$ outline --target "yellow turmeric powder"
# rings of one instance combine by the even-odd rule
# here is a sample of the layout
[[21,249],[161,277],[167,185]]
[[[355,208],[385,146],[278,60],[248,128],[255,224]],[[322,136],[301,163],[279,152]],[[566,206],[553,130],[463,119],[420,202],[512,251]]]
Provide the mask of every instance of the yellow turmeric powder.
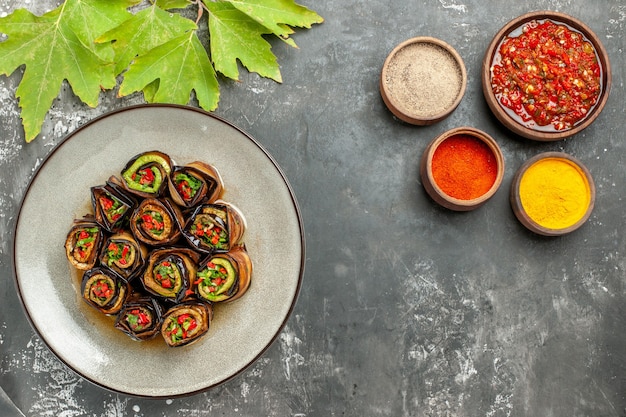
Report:
[[562,158],[548,158],[537,161],[524,172],[520,182],[519,193],[522,206],[530,218],[539,225],[552,229],[563,229],[575,225],[586,213],[591,201],[591,192],[589,183],[583,171],[574,163]]

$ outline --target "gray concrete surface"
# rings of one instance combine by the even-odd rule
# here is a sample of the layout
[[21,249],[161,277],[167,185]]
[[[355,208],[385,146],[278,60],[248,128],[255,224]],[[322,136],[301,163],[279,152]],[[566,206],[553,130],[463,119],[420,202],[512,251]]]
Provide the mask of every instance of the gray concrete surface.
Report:
[[[622,417],[626,415],[626,257],[624,194],[626,173],[624,126],[626,107],[624,99],[626,5],[620,0],[533,0],[529,1],[427,0],[411,1],[355,0],[303,1],[326,19],[323,24],[293,35],[300,49],[273,42],[284,79],[283,85],[242,72],[241,83],[223,82],[220,105],[216,113],[250,133],[276,158],[294,189],[304,218],[307,248],[306,271],[298,303],[282,334],[263,356],[245,372],[217,388],[190,397],[167,400],[142,399],[110,393],[82,379],[53,356],[30,327],[18,300],[12,276],[12,234],[21,199],[36,168],[67,134],[99,114],[143,101],[140,95],[118,100],[114,91],[104,93],[96,110],[81,104],[65,86],[46,119],[41,136],[29,145],[24,142],[15,93],[21,73],[0,77],[0,280],[0,385],[26,416],[269,416],[318,417],[565,416]],[[556,10],[582,19],[600,38],[609,53],[613,70],[613,88],[606,109],[592,126],[570,140],[548,143],[531,142],[511,134],[492,116],[481,93],[480,63],[491,37],[510,19],[538,8]],[[465,60],[469,78],[466,95],[457,110],[446,120],[428,127],[409,126],[392,117],[379,97],[378,78],[385,56],[401,41],[417,35],[435,36],[453,45]],[[560,238],[543,238],[526,231],[514,217],[507,198],[514,171],[529,157],[547,150],[566,151],[583,161],[593,174],[597,188],[596,208],[586,225],[574,233]],[[466,124],[490,133],[502,147],[507,165],[503,186],[487,205],[470,213],[454,213],[436,206],[424,192],[418,176],[419,157],[430,140],[447,129]],[[59,1],[0,0],[0,15],[23,6],[37,13],[56,6]]]

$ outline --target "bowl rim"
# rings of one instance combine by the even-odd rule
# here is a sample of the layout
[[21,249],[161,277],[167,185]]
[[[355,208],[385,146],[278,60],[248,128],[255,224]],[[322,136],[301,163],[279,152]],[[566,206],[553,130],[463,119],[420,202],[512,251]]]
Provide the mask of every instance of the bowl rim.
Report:
[[[468,126],[461,126],[449,130],[434,138],[430,143],[423,154],[420,171],[423,178],[423,183],[429,195],[443,206],[453,210],[462,211],[467,211],[477,208],[482,205],[494,195],[500,187],[503,180],[505,169],[505,161],[504,156],[500,147],[494,138],[482,130]],[[441,189],[435,180],[432,173],[432,159],[435,152],[439,145],[449,138],[460,134],[464,134],[480,140],[488,146],[496,159],[497,167],[497,171],[496,178],[490,189],[479,197],[472,199],[465,200],[456,198],[448,195]]]
[[[381,97],[389,110],[398,118],[407,123],[417,125],[428,125],[433,124],[444,119],[456,109],[460,103],[465,93],[467,86],[467,71],[463,60],[460,54],[448,43],[440,39],[429,36],[418,36],[407,39],[395,46],[387,56],[382,66],[379,84]],[[392,98],[386,81],[389,65],[399,51],[408,46],[421,43],[424,44],[433,44],[441,48],[451,55],[460,71],[461,75],[461,85],[458,93],[453,103],[441,112],[430,116],[422,116],[415,114],[407,113],[401,110],[397,101]]]
[[[596,196],[596,188],[591,173],[587,167],[577,158],[568,153],[556,151],[547,151],[538,154],[525,161],[518,169],[514,175],[511,183],[510,196],[510,202],[515,215],[524,226],[535,233],[546,236],[561,236],[572,232],[576,230],[586,223],[594,209]],[[557,229],[545,227],[533,220],[526,212],[521,203],[521,199],[519,193],[521,180],[525,172],[536,163],[545,159],[562,159],[576,166],[584,176],[587,182],[590,194],[590,202],[584,215],[574,224],[565,228]]]
[[[502,124],[515,133],[528,139],[540,141],[558,141],[572,136],[582,131],[595,121],[605,106],[609,96],[612,84],[612,72],[608,54],[599,37],[582,21],[574,17],[564,13],[546,10],[528,12],[513,19],[503,26],[492,39],[484,55],[481,74],[483,94],[491,111]],[[552,20],[558,23],[563,23],[580,32],[591,42],[598,56],[600,65],[602,69],[602,90],[598,101],[589,114],[580,122],[569,129],[554,132],[546,131],[540,131],[524,126],[507,114],[497,100],[491,89],[491,68],[494,56],[502,40],[510,33],[532,20]]]

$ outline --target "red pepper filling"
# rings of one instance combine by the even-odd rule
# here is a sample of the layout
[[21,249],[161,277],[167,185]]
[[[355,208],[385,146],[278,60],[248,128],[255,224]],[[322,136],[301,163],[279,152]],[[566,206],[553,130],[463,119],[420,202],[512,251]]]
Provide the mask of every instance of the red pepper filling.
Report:
[[580,33],[564,25],[547,20],[541,23],[533,21],[524,26],[522,35],[514,37],[508,37],[502,42],[492,68],[492,89],[501,104],[512,111],[525,123],[534,123],[539,126],[547,126],[557,131],[570,128],[583,119],[597,102],[601,89],[601,70],[593,45]]
[[133,331],[139,331],[143,330],[151,325],[151,316],[144,311],[140,309],[133,309],[126,313],[125,319],[129,326]]
[[79,261],[83,262],[87,260],[90,256],[93,251],[94,247],[95,236],[99,230],[96,226],[92,228],[87,228],[79,229],[76,233],[76,242],[74,246],[74,252],[75,258]]
[[139,221],[144,229],[149,233],[156,236],[160,236],[163,232],[165,226],[162,214],[156,211],[150,211],[145,213],[141,216]]
[[188,202],[192,200],[202,185],[202,182],[193,176],[182,173],[178,173],[175,177],[175,181],[176,189],[179,194],[184,201]]
[[102,195],[98,198],[103,211],[109,223],[114,223],[121,217],[125,210],[125,206],[119,201],[115,198],[111,196],[107,195]]
[[198,278],[194,284],[197,285],[201,285],[201,283],[207,292],[213,293],[219,290],[220,287],[226,282],[228,277],[228,273],[226,269],[222,266],[217,265],[212,262],[208,262],[205,268],[197,273]]
[[163,261],[156,265],[153,271],[153,274],[156,281],[162,288],[168,289],[172,289],[176,284],[177,278],[180,274],[177,267],[169,261]]
[[220,249],[227,249],[228,241],[228,235],[226,231],[208,218],[207,216],[197,216],[190,229],[191,233],[207,245]]
[[151,168],[143,168],[132,174],[131,178],[136,182],[144,186],[154,186],[155,177],[154,173]]
[[108,259],[107,264],[110,266],[116,262],[123,266],[129,265],[129,261],[130,253],[131,249],[129,245],[119,242],[111,242],[107,248],[107,257]]
[[94,283],[91,287],[90,291],[93,297],[94,301],[100,301],[101,303],[107,301],[113,294],[114,288],[112,288],[109,281],[105,279],[101,279]]
[[170,318],[168,326],[166,330],[166,337],[169,337],[172,342],[176,343],[188,338],[190,332],[196,328],[198,324],[195,318],[189,314],[185,313],[178,316]]

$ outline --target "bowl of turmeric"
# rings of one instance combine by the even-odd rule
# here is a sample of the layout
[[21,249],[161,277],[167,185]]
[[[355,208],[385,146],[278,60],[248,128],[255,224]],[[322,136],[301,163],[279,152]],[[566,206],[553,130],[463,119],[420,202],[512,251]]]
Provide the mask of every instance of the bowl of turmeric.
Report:
[[503,154],[497,142],[489,135],[481,130],[470,127],[459,127],[447,131],[432,140],[424,152],[420,164],[420,175],[423,187],[431,198],[443,207],[456,211],[469,211],[480,207],[495,194],[502,182],[505,165]]
[[593,209],[595,201],[595,186],[589,170],[576,158],[563,152],[544,152],[529,159],[518,169],[513,178],[510,194],[510,200],[513,211],[518,220],[528,229],[538,234],[546,236],[559,236],[572,232],[582,226],[589,218]]

